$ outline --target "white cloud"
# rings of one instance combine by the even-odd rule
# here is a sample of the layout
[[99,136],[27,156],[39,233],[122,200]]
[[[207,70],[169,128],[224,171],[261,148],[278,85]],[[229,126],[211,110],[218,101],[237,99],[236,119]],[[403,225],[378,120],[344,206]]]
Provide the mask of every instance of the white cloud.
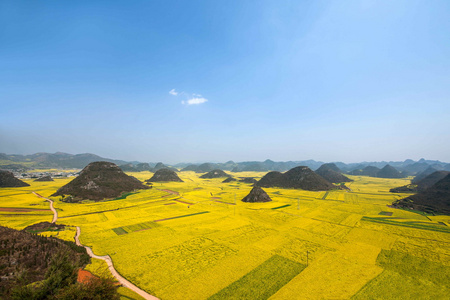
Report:
[[178,95],[178,92],[175,91],[175,89],[173,89],[169,91],[169,94],[176,96]]
[[206,98],[200,97],[195,97],[197,98],[192,98],[186,101],[183,101],[180,103],[184,104],[189,105],[198,105],[204,103],[208,101]]

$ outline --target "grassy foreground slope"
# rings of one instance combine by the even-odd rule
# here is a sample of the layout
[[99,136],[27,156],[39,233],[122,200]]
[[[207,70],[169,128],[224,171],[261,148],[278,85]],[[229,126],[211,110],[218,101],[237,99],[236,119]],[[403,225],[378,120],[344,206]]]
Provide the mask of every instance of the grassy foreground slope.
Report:
[[[96,254],[111,256],[118,271],[128,279],[148,292],[163,299],[178,299],[237,298],[256,288],[262,298],[281,299],[330,298],[348,299],[354,297],[359,299],[397,296],[411,298],[448,295],[450,290],[442,280],[435,279],[443,274],[448,277],[450,262],[450,216],[431,216],[387,207],[395,200],[406,195],[389,193],[390,188],[407,184],[407,179],[388,179],[351,176],[350,191],[341,190],[321,192],[271,188],[264,189],[274,201],[265,203],[244,203],[240,201],[252,189],[249,184],[238,182],[222,183],[222,179],[200,179],[198,173],[182,171],[179,175],[184,182],[155,183],[152,189],[130,194],[118,200],[77,204],[64,203],[53,197],[59,216],[58,223],[82,227],[81,242],[92,247]],[[54,182],[29,182],[31,187],[0,189],[0,208],[48,208],[48,204],[31,194],[33,190],[47,197],[69,180],[60,178]],[[0,224],[21,229],[34,222],[51,220],[51,211],[35,211],[21,212],[0,210]],[[75,234],[68,228],[63,232],[43,233],[69,239]],[[231,174],[235,177],[262,177],[265,173],[243,172]],[[129,173],[142,181],[153,176],[150,172]],[[285,266],[284,278],[280,278],[274,262],[280,262]],[[419,268],[436,271],[425,273],[408,269],[411,264],[418,264]],[[272,283],[261,287],[257,284],[262,280],[268,280]],[[408,288],[420,281],[420,288]]]

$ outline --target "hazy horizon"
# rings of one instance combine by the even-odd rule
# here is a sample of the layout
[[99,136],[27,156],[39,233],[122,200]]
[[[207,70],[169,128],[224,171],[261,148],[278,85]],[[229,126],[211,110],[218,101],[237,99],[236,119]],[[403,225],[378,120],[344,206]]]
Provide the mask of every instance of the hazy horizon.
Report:
[[[334,162],[335,163],[339,162],[347,164],[367,163],[378,162],[403,162],[410,159],[416,162],[424,159],[427,161],[439,161],[443,163],[449,163],[448,161],[444,161],[436,159],[421,157],[423,158],[415,159],[410,158],[395,160],[375,160],[347,161],[338,161],[340,160],[328,161],[320,160],[312,158],[298,159],[276,160],[269,158],[256,160],[252,159],[244,160],[236,160],[230,159],[219,161],[201,161],[203,160],[195,161],[179,161],[175,162],[169,161],[163,161],[155,160],[151,161],[137,160],[128,160],[118,157],[108,157],[96,154],[97,153],[70,153],[58,151],[50,154],[63,153],[72,155],[89,154],[94,154],[106,159],[121,160],[129,162],[152,163],[157,163],[161,162],[169,165],[184,164],[191,164],[214,163],[225,163],[229,161],[232,161],[236,163],[240,163],[244,162],[255,161],[262,162],[266,160],[271,160],[275,162],[301,161],[313,160],[317,162],[330,163]],[[38,152],[34,153],[4,153],[10,155],[31,155],[41,153],[49,153],[47,152]]]
[[0,152],[11,154],[32,154],[38,152],[92,153],[107,158],[130,161],[178,163],[187,162],[265,161],[296,161],[312,159],[325,162],[397,161],[426,159],[450,162],[450,13],[450,1],[385,1],[357,0],[341,2],[322,1],[184,2],[179,1],[116,3],[101,1],[79,2],[52,2],[2,1],[0,7]]

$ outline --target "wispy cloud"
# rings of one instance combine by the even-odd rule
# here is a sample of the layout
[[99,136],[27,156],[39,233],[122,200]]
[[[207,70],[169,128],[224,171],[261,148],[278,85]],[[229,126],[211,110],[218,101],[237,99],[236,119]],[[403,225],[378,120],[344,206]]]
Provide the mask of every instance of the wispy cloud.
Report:
[[202,104],[208,101],[209,100],[205,98],[200,94],[194,93],[178,92],[174,89],[173,89],[169,91],[169,95],[170,94],[174,96],[182,96],[187,99],[180,102],[184,105],[197,105]]
[[208,101],[206,98],[200,97],[196,97],[192,98],[186,101],[184,101],[180,102],[183,104],[190,105],[198,105],[204,103]]

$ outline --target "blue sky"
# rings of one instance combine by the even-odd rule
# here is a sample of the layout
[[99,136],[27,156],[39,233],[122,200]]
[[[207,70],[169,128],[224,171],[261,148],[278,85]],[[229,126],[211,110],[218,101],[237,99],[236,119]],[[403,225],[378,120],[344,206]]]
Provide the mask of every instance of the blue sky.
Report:
[[39,152],[95,153],[101,156],[128,160],[178,162],[265,160],[302,160],[307,159],[348,162],[429,158],[450,161],[450,1],[382,1],[361,0],[357,1],[0,1],[0,152],[28,154]]

